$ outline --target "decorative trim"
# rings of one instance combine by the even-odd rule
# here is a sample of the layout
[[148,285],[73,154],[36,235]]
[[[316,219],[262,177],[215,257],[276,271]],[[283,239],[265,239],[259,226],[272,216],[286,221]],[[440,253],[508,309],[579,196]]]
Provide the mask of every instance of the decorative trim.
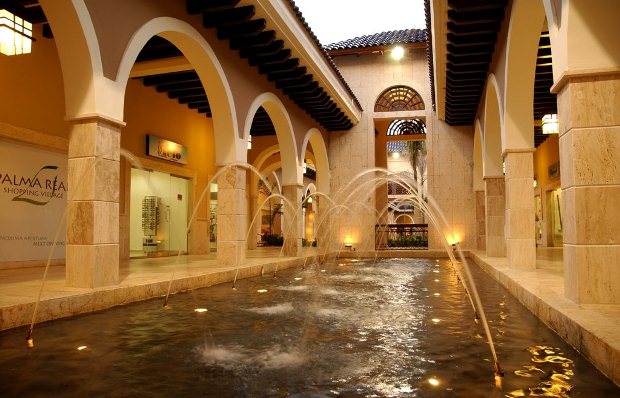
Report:
[[26,128],[12,125],[4,122],[0,122],[0,137],[22,144],[29,144],[38,147],[43,147],[67,153],[68,152],[69,140],[66,138],[33,130]]
[[592,69],[584,69],[565,71],[561,74],[559,79],[552,86],[550,90],[551,93],[558,94],[564,87],[568,83],[572,80],[578,78],[597,77],[612,76],[617,75],[620,79],[620,69],[616,68],[594,68]]
[[66,121],[74,123],[100,122],[99,121],[121,128],[126,126],[126,122],[113,118],[109,116],[97,113],[89,113],[73,117],[69,117],[65,118]]
[[503,150],[502,154],[502,158],[504,158],[510,153],[534,153],[536,150],[536,148],[509,148],[511,149],[507,149]]

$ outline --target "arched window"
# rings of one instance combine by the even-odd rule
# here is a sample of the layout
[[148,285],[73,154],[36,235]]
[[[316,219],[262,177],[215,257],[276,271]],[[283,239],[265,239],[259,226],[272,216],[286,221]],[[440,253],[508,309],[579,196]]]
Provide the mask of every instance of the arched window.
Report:
[[388,127],[386,135],[390,136],[407,135],[422,134],[426,134],[426,128],[424,122],[419,119],[415,119],[411,120],[396,120],[392,121]]
[[415,90],[407,86],[399,85],[390,87],[382,92],[379,96],[375,104],[374,111],[377,112],[402,111],[421,110],[425,109],[424,103],[420,95]]

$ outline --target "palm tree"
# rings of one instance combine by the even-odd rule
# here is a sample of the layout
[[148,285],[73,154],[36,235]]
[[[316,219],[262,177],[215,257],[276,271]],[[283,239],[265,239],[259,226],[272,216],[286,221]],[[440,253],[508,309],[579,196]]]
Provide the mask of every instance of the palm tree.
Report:
[[[415,141],[407,141],[407,150],[409,158],[410,163],[413,169],[414,179],[422,184],[423,182],[424,176],[426,169],[426,158],[427,152],[426,145],[424,140],[417,140]],[[420,174],[420,178],[418,180],[418,174]]]

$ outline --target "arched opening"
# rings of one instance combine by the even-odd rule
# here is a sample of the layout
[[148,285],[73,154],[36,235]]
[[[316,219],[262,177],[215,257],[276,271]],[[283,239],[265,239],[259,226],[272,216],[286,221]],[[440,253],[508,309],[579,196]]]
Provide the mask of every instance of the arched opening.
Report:
[[379,95],[375,103],[374,110],[376,112],[410,111],[417,110],[424,110],[425,108],[424,101],[417,91],[410,87],[402,85],[397,85],[388,88]]

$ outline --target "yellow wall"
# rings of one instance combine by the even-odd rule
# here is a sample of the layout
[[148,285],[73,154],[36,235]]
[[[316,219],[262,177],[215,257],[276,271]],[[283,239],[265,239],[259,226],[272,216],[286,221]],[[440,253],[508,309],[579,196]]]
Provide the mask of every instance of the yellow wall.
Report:
[[53,40],[42,37],[40,25],[36,25],[34,33],[36,40],[32,45],[32,54],[9,56],[0,55],[0,85],[3,95],[0,99],[0,121],[16,126],[65,138],[69,137],[69,124],[64,121],[65,111],[63,80],[55,44]]
[[559,161],[559,138],[557,134],[553,134],[538,147],[534,153],[534,175],[537,181],[537,186],[544,190],[546,188],[550,185],[559,185],[559,176],[550,181],[548,174],[548,167],[553,164]]
[[140,81],[131,79],[128,83],[125,100],[125,118],[126,126],[122,129],[121,140],[121,147],[130,151],[140,157],[146,157],[146,134],[152,134],[179,143],[188,147],[188,164],[183,168],[194,169],[200,174],[214,174],[216,170],[212,120],[194,110],[190,110],[187,106],[179,104],[176,100],[169,99],[166,94],[157,92],[153,87],[145,87]]

